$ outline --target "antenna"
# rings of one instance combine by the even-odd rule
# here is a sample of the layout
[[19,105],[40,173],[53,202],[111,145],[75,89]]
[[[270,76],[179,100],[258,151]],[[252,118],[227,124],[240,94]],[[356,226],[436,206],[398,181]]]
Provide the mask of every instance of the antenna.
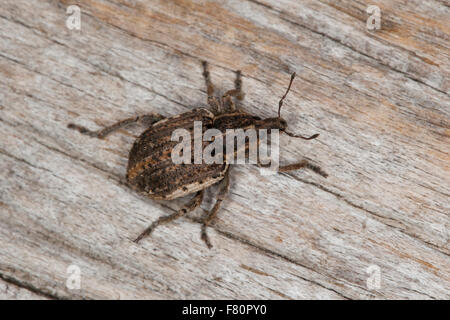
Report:
[[280,100],[279,102],[278,117],[280,118],[281,107],[282,107],[284,99],[285,99],[287,95],[290,90],[292,83],[296,75],[295,71],[291,76],[290,82],[286,92]]
[[319,134],[315,134],[309,137],[302,136],[300,135],[296,135],[285,131],[286,134],[292,137],[297,138],[301,138],[307,140],[311,140],[316,138],[320,135]]

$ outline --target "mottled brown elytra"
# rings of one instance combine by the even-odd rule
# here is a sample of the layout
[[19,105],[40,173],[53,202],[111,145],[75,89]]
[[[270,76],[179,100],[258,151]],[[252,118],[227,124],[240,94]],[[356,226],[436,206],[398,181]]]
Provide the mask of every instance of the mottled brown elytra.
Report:
[[[127,182],[131,188],[153,199],[162,199],[169,200],[196,193],[190,201],[178,211],[170,215],[161,217],[144,230],[135,240],[136,243],[152,232],[157,226],[171,221],[182,216],[198,207],[202,202],[205,189],[223,180],[223,187],[219,192],[213,209],[205,215],[202,221],[201,237],[209,248],[212,247],[206,232],[207,227],[215,216],[230,187],[230,164],[224,159],[224,164],[175,164],[171,158],[171,150],[179,142],[170,140],[174,129],[182,128],[193,131],[194,121],[202,121],[203,129],[216,128],[220,130],[240,128],[244,129],[255,128],[277,129],[291,136],[308,140],[316,138],[318,134],[308,137],[293,134],[286,131],[287,123],[280,115],[282,104],[291,87],[296,73],[293,73],[286,91],[279,102],[278,117],[262,119],[237,109],[232,97],[242,101],[244,97],[242,90],[241,71],[236,72],[235,88],[226,92],[222,97],[214,97],[214,88],[210,79],[207,62],[203,61],[203,74],[206,84],[208,105],[213,109],[198,108],[191,111],[168,118],[154,113],[123,120],[98,131],[93,131],[73,123],[67,126],[91,137],[102,138],[116,130],[130,124],[140,122],[148,124],[149,128],[142,133],[135,142],[130,152],[127,173]],[[303,168],[307,168],[327,178],[326,173],[319,167],[304,160],[298,163],[279,167],[279,172],[285,172]]]

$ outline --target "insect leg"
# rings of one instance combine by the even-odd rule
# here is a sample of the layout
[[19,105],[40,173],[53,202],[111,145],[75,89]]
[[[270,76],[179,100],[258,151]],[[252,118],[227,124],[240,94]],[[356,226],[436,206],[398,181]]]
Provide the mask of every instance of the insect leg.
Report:
[[206,229],[216,215],[220,207],[222,202],[229,191],[230,188],[229,167],[226,172],[224,177],[225,183],[223,187],[217,196],[217,199],[215,204],[213,208],[207,215],[203,220],[203,222],[201,230],[201,239],[205,242],[209,249],[210,248],[212,247],[211,243],[206,232]]
[[236,98],[239,100],[243,100],[245,96],[245,94],[242,90],[242,79],[241,72],[242,71],[238,70],[236,71],[235,88],[235,89],[237,93]]
[[208,104],[211,108],[214,114],[221,114],[223,109],[220,103],[216,97],[212,96],[208,97]]
[[202,202],[204,194],[204,190],[201,190],[184,206],[176,212],[170,215],[161,217],[154,222],[137,237],[133,242],[137,243],[143,238],[151,234],[151,233],[158,225],[165,224],[174,220],[197,208]]
[[[287,172],[297,170],[303,168],[307,168],[315,172],[316,173],[321,175],[326,178],[328,175],[327,173],[323,171],[320,167],[312,164],[308,161],[306,160],[302,160],[301,162],[289,165],[283,166],[278,167],[278,172]],[[272,165],[268,164],[262,164],[258,162],[257,166],[261,168],[268,168]]]
[[229,93],[231,91],[227,91],[222,98],[223,103],[225,111],[226,110],[228,110],[232,112],[236,110],[236,107],[234,102],[232,101],[231,96]]
[[226,92],[225,93],[222,98],[224,103],[224,105],[228,105],[230,110],[235,112],[236,108],[236,107],[232,100],[231,102],[231,97],[235,97],[239,100],[243,100],[245,95],[242,90],[242,85],[241,72],[239,69],[237,72],[236,70],[235,88]]
[[206,61],[202,61],[203,71],[203,75],[207,89],[207,101],[208,105],[212,108],[215,113],[219,114],[223,111],[222,110],[220,103],[213,95],[214,95],[214,87],[210,78],[209,66],[207,62]]
[[96,131],[92,131],[82,126],[76,124],[70,123],[67,127],[71,129],[77,130],[81,133],[89,136],[99,138],[103,138],[109,134],[132,123],[141,122],[150,125],[156,122],[165,118],[165,117],[159,114],[154,113],[122,120],[112,125]]
[[207,93],[208,97],[211,96],[213,96],[214,92],[214,88],[210,78],[209,66],[207,62],[208,61],[202,61],[203,71],[203,76],[204,76],[207,89]]
[[294,164],[279,167],[279,172],[286,172],[296,170],[303,168],[307,168],[322,176],[326,178],[328,175],[327,173],[323,171],[320,167],[310,163],[310,162],[306,160],[302,160],[301,162]]

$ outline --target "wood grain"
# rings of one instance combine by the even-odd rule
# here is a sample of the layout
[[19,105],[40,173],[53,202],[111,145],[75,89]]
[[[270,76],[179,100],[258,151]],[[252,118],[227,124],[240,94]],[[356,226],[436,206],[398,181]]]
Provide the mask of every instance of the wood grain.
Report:
[[13,279],[7,279],[7,282],[0,278],[0,297],[4,300],[8,299],[9,300],[42,300],[47,298],[41,293],[39,289],[33,288],[24,288],[20,286],[23,284],[15,285]]
[[[449,6],[443,1],[369,1],[251,0],[243,1],[45,0],[33,3],[23,0],[2,0],[0,16],[0,299],[57,298],[254,299],[450,299],[449,218],[450,208],[450,89]],[[321,166],[331,175],[326,179],[305,171],[263,177],[255,166],[234,166],[231,175],[231,191],[209,232],[214,248],[209,251],[200,238],[199,217],[211,209],[216,189],[208,190],[204,204],[192,214],[158,230],[137,245],[131,241],[156,218],[172,212],[189,198],[170,202],[154,201],[140,197],[123,185],[129,148],[144,127],[124,129],[103,140],[92,139],[67,128],[69,121],[97,129],[127,117],[153,112],[168,116],[207,105],[200,60],[210,61],[212,81],[223,91],[233,86],[234,70],[242,69],[246,98],[242,107],[248,112],[263,117],[276,116],[278,99],[283,94],[292,71],[298,74],[282,112],[292,132],[308,135],[320,132],[318,140],[302,141],[284,136],[280,137],[282,165],[306,158]],[[381,8],[382,30],[366,30],[367,6],[375,4]],[[76,3],[81,9],[81,31],[66,28],[66,7]],[[79,266],[81,273],[81,289],[69,289],[66,285],[70,265]],[[375,288],[367,286],[370,265],[380,269],[381,285]]]

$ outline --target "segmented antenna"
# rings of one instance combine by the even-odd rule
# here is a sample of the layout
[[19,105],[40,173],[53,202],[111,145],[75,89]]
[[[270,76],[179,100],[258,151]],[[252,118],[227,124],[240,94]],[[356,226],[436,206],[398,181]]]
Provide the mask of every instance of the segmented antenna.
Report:
[[290,90],[292,83],[296,75],[295,71],[291,76],[290,82],[286,92],[280,100],[279,103],[278,116],[280,119],[281,115],[280,117],[281,108],[283,104],[283,102],[287,95]]

